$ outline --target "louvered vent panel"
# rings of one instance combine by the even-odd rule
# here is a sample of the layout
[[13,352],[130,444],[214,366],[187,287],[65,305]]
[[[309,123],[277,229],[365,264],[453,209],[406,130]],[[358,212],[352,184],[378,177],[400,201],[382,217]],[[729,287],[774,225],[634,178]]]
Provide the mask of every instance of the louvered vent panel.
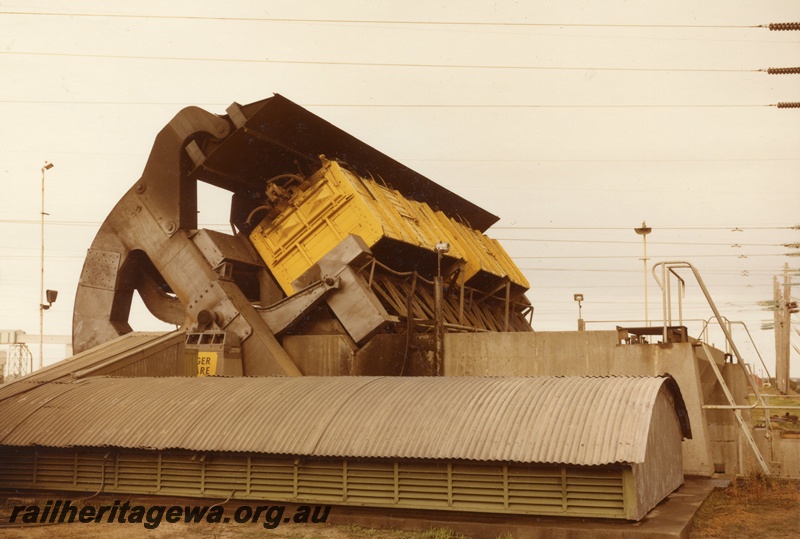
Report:
[[430,463],[419,464],[415,463],[401,462],[399,466],[398,485],[400,505],[420,506],[424,505],[431,508],[448,507],[448,477],[446,464]]
[[374,504],[386,504],[390,505],[395,503],[395,467],[393,462],[389,461],[381,462],[369,461],[365,462],[355,461],[348,461],[347,472],[347,502],[369,505]]
[[247,485],[247,471],[246,456],[242,455],[211,455],[205,462],[204,494],[212,496],[221,496],[223,499],[229,497],[234,490],[245,494]]
[[298,471],[298,498],[302,500],[315,501],[343,501],[343,466],[341,460],[310,460],[300,463]]
[[294,495],[294,463],[292,459],[278,459],[259,457],[251,457],[250,488],[251,496],[258,497],[269,500],[291,500]]

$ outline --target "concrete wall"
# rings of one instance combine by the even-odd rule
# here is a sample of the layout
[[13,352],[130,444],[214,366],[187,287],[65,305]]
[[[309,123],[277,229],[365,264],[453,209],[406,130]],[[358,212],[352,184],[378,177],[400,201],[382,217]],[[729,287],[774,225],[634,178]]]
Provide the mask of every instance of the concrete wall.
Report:
[[800,478],[800,438],[785,438],[781,436],[779,431],[773,431],[771,437],[767,438],[765,428],[755,429],[754,436],[755,440],[765,458],[770,461],[770,468],[773,474],[779,477],[794,478]]
[[581,375],[609,375],[614,371],[615,347],[617,340],[617,331],[589,331],[585,332],[551,332],[446,334],[444,345],[445,352],[444,375],[489,376]]
[[294,362],[303,375],[312,376],[345,376],[353,374],[354,353],[346,338],[340,335],[304,335],[302,336],[289,336],[285,337],[282,344],[287,354]]
[[383,334],[374,336],[362,349],[356,350],[349,339],[342,335],[294,335],[285,337],[282,344],[288,355],[294,362],[303,375],[316,376],[430,376],[434,374],[433,349],[433,335],[415,335],[409,343],[404,335]]
[[[712,368],[699,347],[689,343],[645,344],[620,344],[616,330],[615,331],[450,334],[445,336],[444,374],[451,376],[516,376],[561,375],[605,376],[610,375],[654,375],[670,374],[678,383],[689,414],[693,438],[682,443],[684,472],[693,475],[710,475],[717,470],[735,474],[738,470],[740,455],[739,431],[731,411],[705,411],[702,406],[709,403],[727,404]],[[724,364],[724,353],[711,348],[716,363],[722,371],[738,402],[744,404],[746,397],[744,378],[738,365]]]

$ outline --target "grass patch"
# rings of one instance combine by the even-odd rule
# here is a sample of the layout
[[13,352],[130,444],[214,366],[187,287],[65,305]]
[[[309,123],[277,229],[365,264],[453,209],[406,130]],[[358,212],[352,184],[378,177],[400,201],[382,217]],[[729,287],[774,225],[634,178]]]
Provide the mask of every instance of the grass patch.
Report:
[[720,537],[731,538],[747,537],[770,538],[800,538],[800,481],[767,477],[759,472],[735,479],[729,487],[713,492],[700,509],[694,518],[690,538]]
[[392,529],[381,529],[365,528],[358,525],[337,526],[337,528],[346,533],[348,538],[361,539],[371,539],[377,537],[388,539],[467,539],[467,536],[456,532],[447,528],[433,528],[425,531],[415,532]]

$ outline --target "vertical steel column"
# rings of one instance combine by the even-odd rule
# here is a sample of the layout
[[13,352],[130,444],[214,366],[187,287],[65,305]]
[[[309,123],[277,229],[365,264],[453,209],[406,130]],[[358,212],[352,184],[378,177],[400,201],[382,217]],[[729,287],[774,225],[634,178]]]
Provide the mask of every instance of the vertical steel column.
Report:
[[782,336],[781,340],[782,346],[779,357],[782,368],[782,372],[780,377],[776,374],[776,381],[779,391],[783,394],[787,394],[790,388],[789,384],[790,364],[790,353],[791,347],[790,343],[791,331],[791,316],[789,304],[792,301],[791,296],[791,282],[788,267],[788,262],[784,267],[783,298],[781,304],[777,307],[780,309],[782,317]]
[[442,317],[443,315],[443,278],[439,275],[434,278],[435,291],[434,300],[434,324],[435,336],[434,371],[436,376],[441,376],[443,369],[443,343],[444,329]]

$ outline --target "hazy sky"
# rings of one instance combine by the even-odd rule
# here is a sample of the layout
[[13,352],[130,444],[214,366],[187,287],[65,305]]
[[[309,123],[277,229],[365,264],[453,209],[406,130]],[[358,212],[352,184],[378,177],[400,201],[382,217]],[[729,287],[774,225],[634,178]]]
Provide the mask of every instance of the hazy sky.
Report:
[[[786,264],[797,273],[800,250],[783,245],[800,242],[800,109],[776,109],[778,101],[800,101],[800,75],[768,75],[759,69],[800,66],[800,32],[774,32],[756,25],[800,20],[800,3],[793,1],[605,1],[436,2],[426,1],[277,2],[0,1],[0,185],[3,201],[0,223],[0,327],[38,334],[41,167],[46,160],[56,164],[46,176],[46,288],[59,290],[59,301],[45,315],[46,334],[70,334],[73,297],[84,257],[98,227],[120,197],[139,178],[156,134],[183,106],[198,105],[220,115],[231,102],[248,103],[279,93],[502,218],[488,235],[500,239],[530,280],[535,330],[573,330],[578,314],[573,293],[584,293],[583,314],[589,329],[613,328],[617,321],[640,324],[644,317],[642,241],[632,230],[645,220],[654,230],[648,238],[649,263],[682,259],[697,266],[724,316],[747,324],[771,370],[774,364],[774,336],[760,327],[773,316],[757,303],[772,298],[772,279]],[[228,198],[204,189],[201,201],[201,223],[225,230]],[[706,320],[712,313],[687,273],[684,318]],[[649,277],[649,319],[661,317],[660,291]],[[747,362],[758,362],[747,335],[735,333]],[[161,327],[144,317],[134,317],[135,330]],[[62,347],[47,347],[46,363],[64,354]],[[792,376],[800,376],[800,356],[793,351]],[[701,325],[689,322],[695,337]]]

